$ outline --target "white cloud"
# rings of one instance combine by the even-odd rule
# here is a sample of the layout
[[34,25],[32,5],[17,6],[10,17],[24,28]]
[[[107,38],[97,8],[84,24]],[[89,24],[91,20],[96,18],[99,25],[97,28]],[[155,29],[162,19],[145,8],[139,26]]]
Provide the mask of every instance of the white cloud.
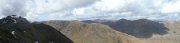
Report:
[[[95,15],[97,16],[93,16],[91,17],[96,17],[100,19],[115,19],[120,18],[118,19],[122,18],[131,19],[133,20],[136,19],[140,19],[144,18],[154,20],[172,20],[173,17],[173,20],[180,20],[180,19],[178,19],[180,16],[179,17],[180,13],[179,15],[180,11],[179,13],[180,8],[179,5],[180,5],[178,0],[172,0],[174,1],[166,0],[103,0],[99,1],[94,4],[87,7],[76,9],[74,10],[77,10],[73,12],[76,12],[75,15],[82,16],[81,18],[88,18],[83,16],[86,15]],[[129,12],[131,13],[126,13]],[[169,4],[171,5],[168,5]],[[88,12],[90,13],[87,13]],[[100,16],[102,17],[99,17]]]
[[7,15],[18,15],[25,16],[27,14],[25,12],[27,11],[23,8],[25,8],[24,3],[26,2],[22,0],[2,0],[2,3],[0,5],[1,5],[0,9],[1,7],[1,14],[6,16]]
[[43,15],[49,16],[45,18],[48,20],[61,19],[62,17],[67,15],[68,10],[71,10],[75,8],[79,8],[82,7],[87,6],[95,2],[95,1],[99,1],[97,0],[31,0],[27,1],[27,9],[29,9],[29,12],[26,13],[29,15],[30,18],[32,14],[33,15],[36,14],[37,15],[34,19],[39,17],[40,16],[45,16]]
[[[39,13],[49,12],[50,13],[59,12],[59,11],[71,9],[80,7],[85,6],[86,6],[93,3],[93,2],[97,0],[32,0],[34,1],[30,0],[32,1],[27,4],[34,4],[28,7],[30,7],[32,8],[30,9],[35,8],[33,9]],[[32,6],[34,7],[31,7]]]
[[[4,9],[12,11],[14,13],[9,13],[12,14],[17,13],[21,15],[22,14],[26,15],[25,17],[29,19],[30,20],[76,20],[93,19],[120,19],[122,18],[131,19],[131,20],[144,18],[154,20],[180,20],[180,1],[178,0],[28,0],[24,1],[20,0],[2,0],[0,3],[0,10],[1,14],[4,10]],[[15,3],[17,4],[22,6],[13,6],[15,5],[11,3]],[[8,5],[7,4],[11,6],[9,7],[4,7]],[[17,9],[19,10],[12,10],[13,8]]]
[[168,3],[163,6],[162,11],[164,13],[173,13],[180,12],[180,1],[175,1],[177,2],[172,2]]

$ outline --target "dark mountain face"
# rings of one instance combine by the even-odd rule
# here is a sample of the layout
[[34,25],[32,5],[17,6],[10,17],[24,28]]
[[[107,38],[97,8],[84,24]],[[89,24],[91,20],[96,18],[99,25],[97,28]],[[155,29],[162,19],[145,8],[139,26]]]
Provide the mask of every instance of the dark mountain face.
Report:
[[89,23],[100,23],[108,25],[112,28],[118,31],[123,32],[136,37],[141,38],[148,38],[152,36],[154,34],[158,34],[163,35],[169,33],[166,31],[170,30],[161,23],[149,20],[146,19],[132,20],[121,19],[117,21],[109,21],[103,22],[89,21],[82,21],[86,23],[86,22]]
[[58,31],[56,30],[52,27],[48,25],[46,25],[42,23],[39,23],[35,22],[37,23],[32,23],[28,22],[25,18],[14,16],[16,15],[11,15],[13,16],[8,16],[4,18],[0,19],[0,43],[73,43],[71,40],[64,35]]

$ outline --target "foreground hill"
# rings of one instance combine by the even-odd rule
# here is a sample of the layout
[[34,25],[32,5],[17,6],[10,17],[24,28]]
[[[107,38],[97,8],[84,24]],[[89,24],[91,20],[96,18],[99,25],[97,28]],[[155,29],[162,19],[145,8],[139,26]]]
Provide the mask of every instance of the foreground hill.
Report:
[[0,43],[73,43],[71,40],[61,33],[52,27],[48,25],[41,23],[35,23],[27,22],[29,21],[24,18],[13,15],[12,16],[8,16],[4,18],[0,19]]
[[73,40],[74,43],[143,43],[146,41],[141,41],[138,39],[137,39],[134,37],[124,33],[120,32],[117,31],[112,29],[112,28],[107,25],[96,23],[83,23],[79,21],[47,21],[49,22],[44,22],[47,24],[55,28],[64,34],[68,37]]

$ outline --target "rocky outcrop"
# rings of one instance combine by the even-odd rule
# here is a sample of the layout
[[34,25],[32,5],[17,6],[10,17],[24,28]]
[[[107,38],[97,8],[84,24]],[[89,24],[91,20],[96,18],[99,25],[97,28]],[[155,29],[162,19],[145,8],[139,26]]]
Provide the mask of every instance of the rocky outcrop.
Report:
[[27,21],[25,18],[13,15],[12,16],[8,16],[4,18],[0,19],[0,43],[74,43],[64,35],[52,27],[48,25],[42,23],[36,22],[32,23]]

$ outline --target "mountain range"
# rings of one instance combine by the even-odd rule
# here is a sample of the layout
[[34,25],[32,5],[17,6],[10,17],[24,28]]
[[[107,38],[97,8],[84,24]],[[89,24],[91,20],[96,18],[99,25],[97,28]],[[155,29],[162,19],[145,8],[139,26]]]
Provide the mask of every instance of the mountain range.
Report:
[[[116,21],[112,20],[92,20],[76,21],[69,21],[57,20],[47,21],[44,23],[53,27],[64,34],[71,39],[76,43],[179,43],[180,37],[180,31],[179,33],[180,28],[179,26],[180,22],[177,21],[175,22],[158,21],[154,21],[146,19],[131,20],[121,19]],[[87,40],[84,40],[85,39]]]
[[0,20],[0,43],[179,43],[180,41],[180,31],[179,33],[180,27],[180,22],[176,21],[172,22],[160,21],[154,21],[146,19],[130,20],[123,19],[117,20],[85,20],[81,21],[75,20],[70,21],[60,20],[41,21],[37,22],[30,22],[25,18],[18,16],[12,15],[10,16],[5,17],[1,19]]

